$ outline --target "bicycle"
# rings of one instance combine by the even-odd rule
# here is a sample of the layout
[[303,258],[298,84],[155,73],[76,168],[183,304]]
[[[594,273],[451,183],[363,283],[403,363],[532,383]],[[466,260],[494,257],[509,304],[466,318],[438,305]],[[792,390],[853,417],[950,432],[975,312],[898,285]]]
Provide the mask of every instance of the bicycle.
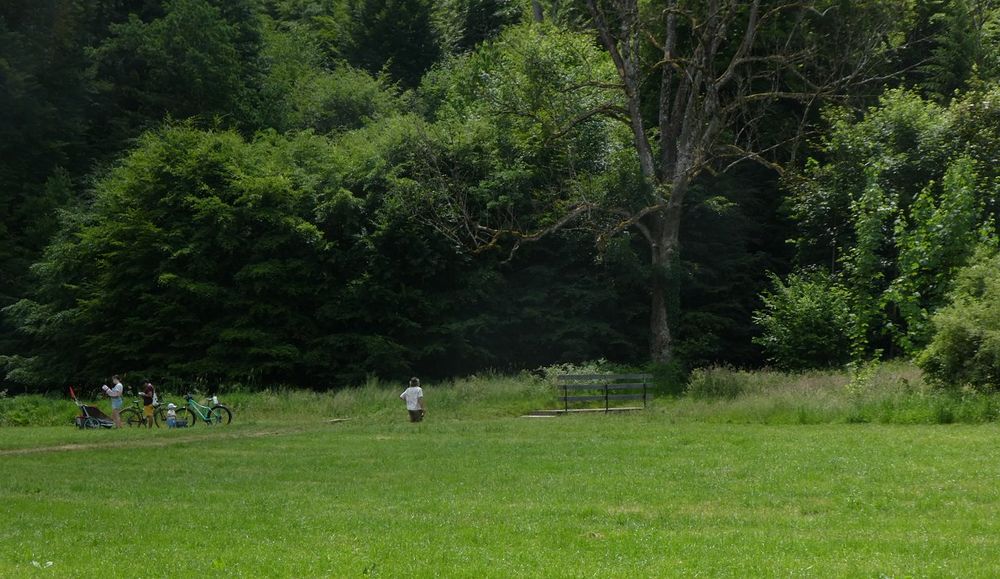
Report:
[[[145,419],[143,413],[143,405],[138,397],[132,399],[131,407],[123,409],[120,413],[122,423],[130,427],[137,427],[145,425]],[[158,413],[154,407],[153,420],[155,425],[158,429],[160,426],[160,422],[158,419]],[[129,396],[136,396],[130,391]]]
[[[186,407],[180,407],[176,409],[178,422],[192,428],[199,420],[208,425],[218,424],[227,425],[231,423],[233,411],[223,404],[219,403],[217,397],[213,396],[210,400],[211,406],[200,404],[189,394],[185,395]],[[161,405],[156,414],[159,421],[166,423],[166,405]]]

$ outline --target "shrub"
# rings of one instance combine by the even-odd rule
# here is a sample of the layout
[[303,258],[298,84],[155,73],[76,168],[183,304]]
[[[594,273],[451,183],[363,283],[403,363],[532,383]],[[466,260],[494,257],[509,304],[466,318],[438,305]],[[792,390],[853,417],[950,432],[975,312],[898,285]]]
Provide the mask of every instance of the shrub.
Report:
[[754,313],[754,320],[763,330],[762,335],[753,341],[762,346],[770,362],[784,371],[840,366],[850,359],[850,320],[849,293],[827,273],[819,270],[791,274],[785,283],[772,274],[773,289],[762,293],[763,307]]
[[951,302],[933,316],[934,335],[929,345],[919,357],[917,362],[931,380],[940,385],[955,389],[967,386],[982,390],[997,390],[1000,385],[1000,255],[994,250],[979,250],[972,263],[960,271],[951,295]]
[[30,395],[8,396],[6,391],[0,391],[0,426],[45,426],[68,425],[72,423],[73,416],[77,415],[77,409],[71,402],[63,398],[56,398],[40,395]]
[[572,375],[595,374],[611,373],[615,371],[610,369],[611,365],[606,359],[600,359],[575,363],[561,363],[539,368],[535,371],[538,374],[551,384],[555,384],[559,376],[564,375]]

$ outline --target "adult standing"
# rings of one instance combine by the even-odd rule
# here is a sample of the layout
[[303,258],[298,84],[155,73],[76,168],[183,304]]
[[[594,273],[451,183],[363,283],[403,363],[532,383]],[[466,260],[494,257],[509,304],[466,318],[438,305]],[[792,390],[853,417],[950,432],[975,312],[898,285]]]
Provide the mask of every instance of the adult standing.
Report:
[[400,396],[406,403],[407,408],[411,422],[420,422],[426,414],[426,406],[424,401],[423,392],[418,378],[414,377],[410,379],[409,386]]
[[121,428],[122,424],[120,415],[123,404],[123,399],[124,387],[118,375],[112,377],[113,386],[102,385],[102,389],[111,400],[112,418],[116,428]]
[[143,402],[143,415],[147,428],[152,428],[154,423],[154,410],[155,390],[152,384],[149,380],[145,380],[144,389],[142,394]]

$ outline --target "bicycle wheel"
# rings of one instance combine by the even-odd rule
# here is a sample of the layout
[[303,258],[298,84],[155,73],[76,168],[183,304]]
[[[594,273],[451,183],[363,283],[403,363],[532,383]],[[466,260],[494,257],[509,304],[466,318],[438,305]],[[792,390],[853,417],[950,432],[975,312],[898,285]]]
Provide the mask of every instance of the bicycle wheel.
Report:
[[144,420],[140,412],[134,409],[126,409],[121,412],[120,416],[123,423],[130,427],[138,427],[144,425]]
[[219,424],[226,425],[230,423],[232,419],[232,413],[230,409],[222,405],[215,405],[209,412],[209,420],[211,424]]
[[158,428],[166,425],[166,406],[161,404],[162,405],[157,406],[154,412],[154,420]]
[[177,413],[178,427],[192,427],[196,425],[200,419],[190,408],[178,408]]

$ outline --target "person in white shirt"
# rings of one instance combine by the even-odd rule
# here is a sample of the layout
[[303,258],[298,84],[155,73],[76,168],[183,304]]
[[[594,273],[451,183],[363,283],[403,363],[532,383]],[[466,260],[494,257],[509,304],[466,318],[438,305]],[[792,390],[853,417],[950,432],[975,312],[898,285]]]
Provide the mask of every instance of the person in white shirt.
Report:
[[120,414],[123,404],[123,399],[122,397],[124,389],[123,385],[119,378],[116,374],[112,379],[114,386],[109,388],[106,384],[101,387],[105,393],[111,399],[112,415],[112,419],[116,428],[121,428],[122,424]]
[[426,408],[422,389],[418,378],[414,377],[410,379],[409,386],[399,397],[405,401],[411,422],[420,422],[426,414]]

